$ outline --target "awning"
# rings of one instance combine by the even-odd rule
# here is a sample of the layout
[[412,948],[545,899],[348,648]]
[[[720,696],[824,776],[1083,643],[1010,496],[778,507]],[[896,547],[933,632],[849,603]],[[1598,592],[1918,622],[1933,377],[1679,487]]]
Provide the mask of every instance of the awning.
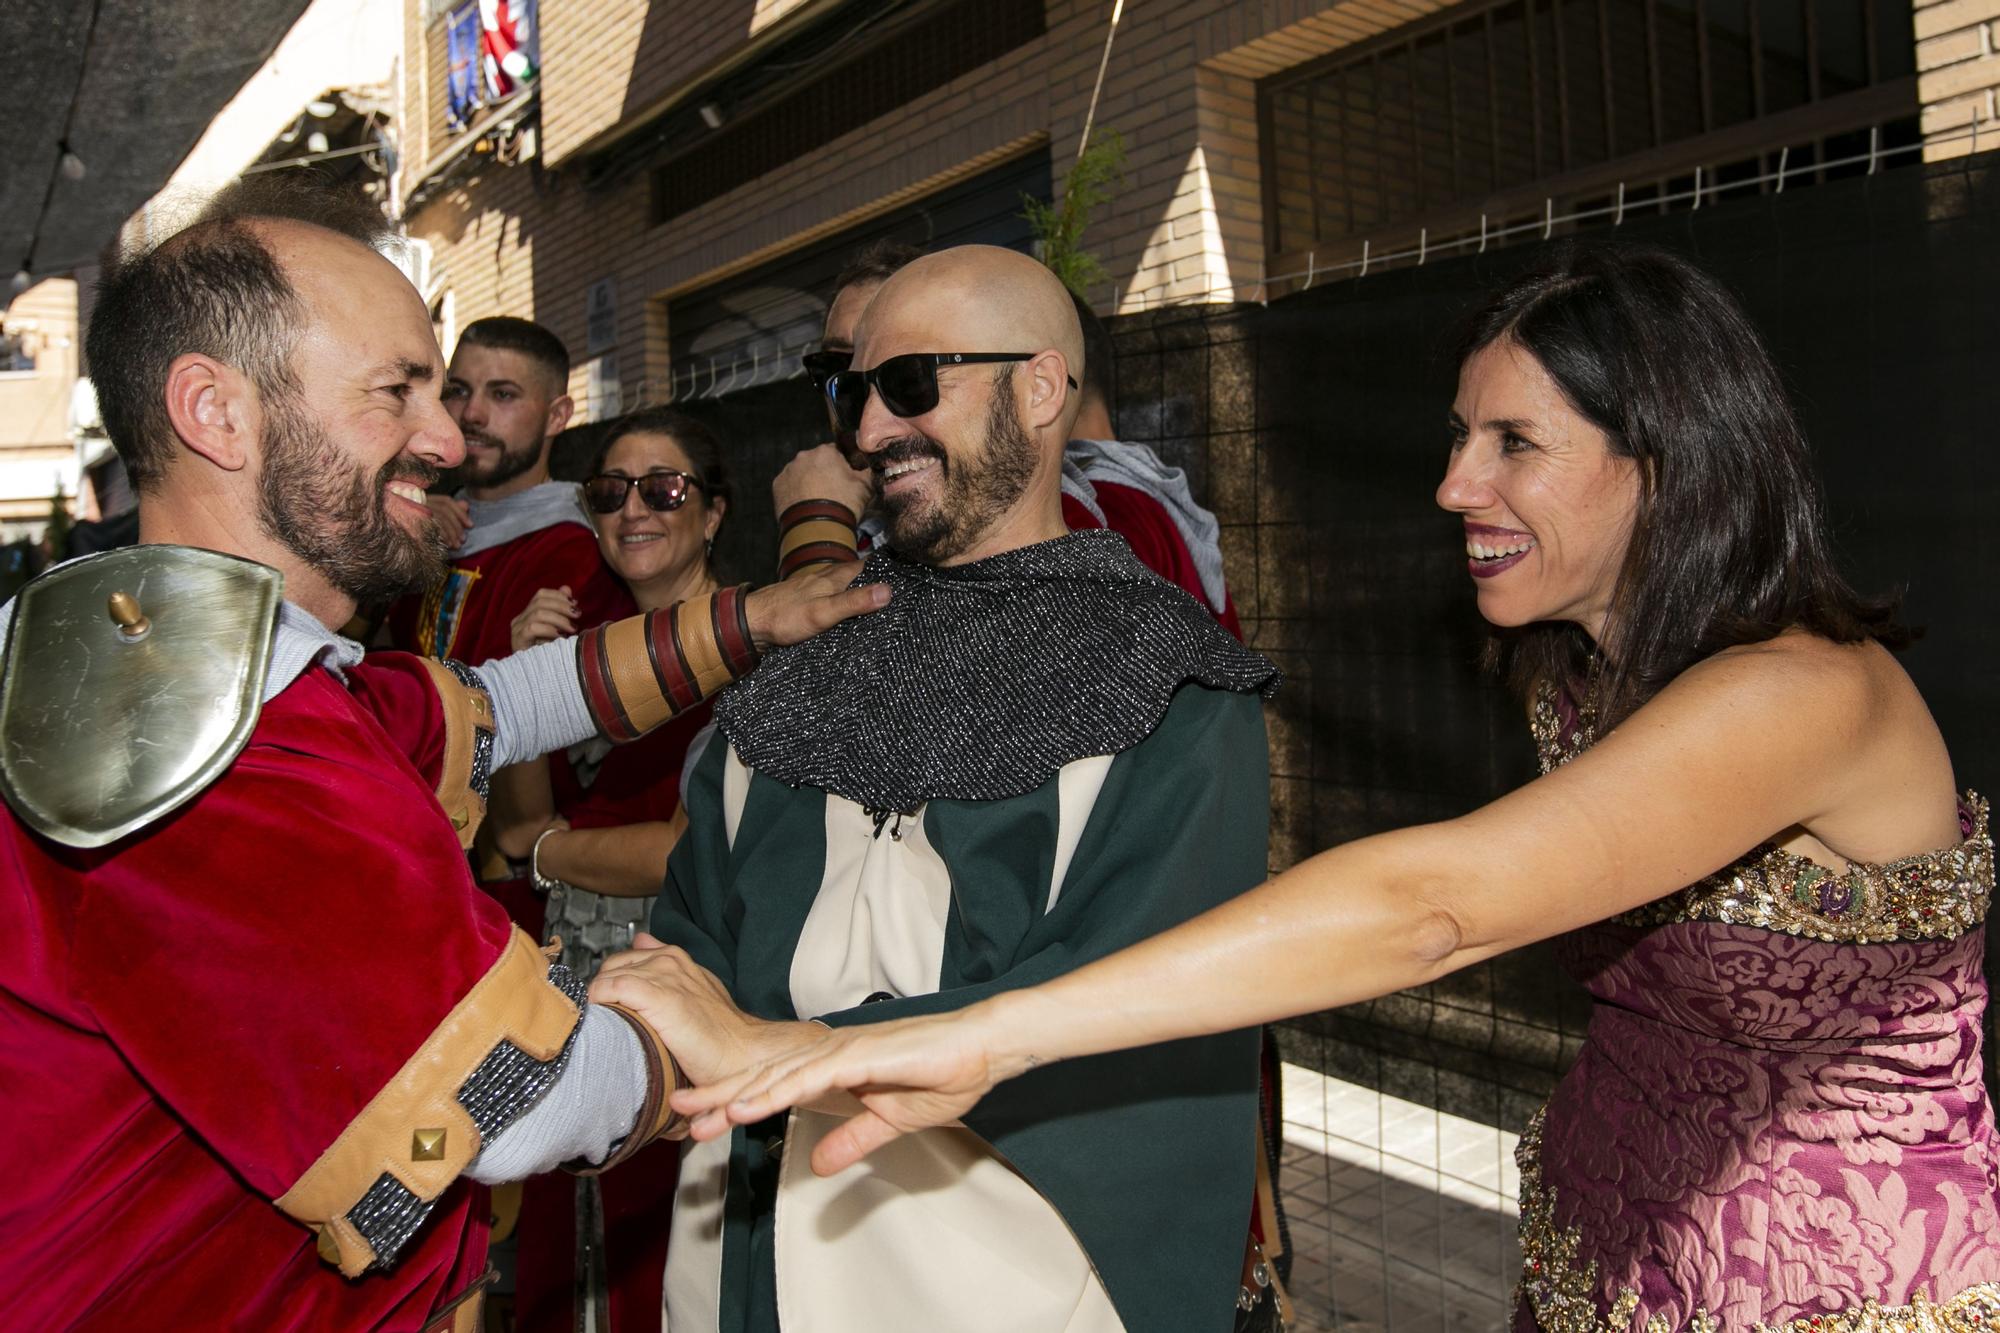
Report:
[[[209,123],[262,65],[307,6],[307,0],[233,0],[224,8],[209,0],[20,0],[0,7],[0,59],[8,143],[0,173],[0,303],[12,299],[4,280],[27,262],[33,276],[57,275],[94,262],[122,224],[162,188]],[[80,179],[63,170],[63,143],[83,167]]]

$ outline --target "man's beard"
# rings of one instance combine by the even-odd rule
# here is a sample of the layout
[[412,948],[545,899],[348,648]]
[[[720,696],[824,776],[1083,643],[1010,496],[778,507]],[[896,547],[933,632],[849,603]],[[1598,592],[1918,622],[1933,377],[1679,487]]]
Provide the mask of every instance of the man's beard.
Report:
[[461,428],[468,445],[476,442],[490,446],[498,452],[490,459],[475,463],[470,458],[455,471],[455,480],[461,485],[487,490],[504,485],[536,466],[542,458],[546,441],[539,437],[517,448],[497,436],[481,431]]
[[877,495],[891,547],[900,555],[934,567],[965,552],[1016,504],[1032,479],[1039,461],[1035,440],[1020,425],[1011,390],[1011,375],[997,379],[987,421],[983,457],[952,460],[936,441],[919,433],[890,441],[871,460],[878,474],[883,467],[927,456],[937,458],[943,493],[935,502],[911,495]]
[[413,459],[397,456],[372,476],[348,462],[324,430],[290,403],[275,405],[268,415],[260,489],[259,519],[264,530],[358,604],[380,603],[433,582],[442,571],[446,547],[442,533],[429,518],[418,532],[407,531],[387,511],[387,487],[395,480],[427,486],[437,478],[436,469]]

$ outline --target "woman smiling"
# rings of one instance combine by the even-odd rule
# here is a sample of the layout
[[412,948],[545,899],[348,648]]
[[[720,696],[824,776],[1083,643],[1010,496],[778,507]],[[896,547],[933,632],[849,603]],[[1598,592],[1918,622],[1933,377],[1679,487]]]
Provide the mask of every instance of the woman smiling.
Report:
[[1560,247],[1476,314],[1462,343],[1441,506],[1461,516],[1479,611],[1496,629],[1494,661],[1523,697],[1545,776],[1460,819],[1387,833],[1323,852],[1204,917],[1056,980],[939,1017],[840,1029],[786,1062],[674,1098],[703,1138],[844,1088],[866,1109],[820,1145],[813,1166],[832,1171],[900,1133],[953,1120],[996,1083],[1052,1060],[1245,1026],[1382,996],[1548,936],[1596,1002],[1582,1053],[1520,1142],[1523,1272],[1516,1328],[1561,1331],[1972,1329],[2000,1319],[2000,1144],[1981,1080],[1982,942],[1994,866],[1984,801],[1955,791],[1951,761],[1923,700],[1889,650],[1906,641],[1887,604],[1859,596],[1837,573],[1806,448],[1766,349],[1722,287],[1664,252]]
[[[597,739],[550,757],[538,800],[502,833],[502,848],[529,859],[534,885],[548,896],[546,934],[563,937],[563,960],[580,976],[589,977],[608,953],[627,947],[661,887],[668,855],[686,822],[680,806],[680,777],[689,744],[708,723],[711,709],[706,701],[626,746]],[[730,504],[730,485],[719,442],[706,427],[677,412],[650,408],[613,423],[581,488],[604,561],[630,595],[609,619],[661,609],[717,590],[709,553]],[[516,1305],[517,1327],[525,1330],[578,1327],[572,1304],[587,1253],[603,1265],[592,1299],[608,1285],[610,1333],[659,1328],[659,1299],[678,1158],[677,1144],[655,1144],[593,1183],[602,1187],[602,1235],[575,1239],[593,1212],[574,1210],[575,1184],[563,1177],[530,1180],[523,1202]],[[514,651],[585,629],[566,588],[540,590],[511,627]]]
[[[650,408],[614,423],[582,487],[604,561],[630,594],[631,604],[610,617],[662,609],[718,589],[709,554],[729,508],[730,488],[718,440],[705,426],[675,411]],[[707,723],[710,709],[705,703],[630,746],[593,742],[550,760],[551,802],[526,816],[537,886],[551,884],[619,898],[656,895],[678,828],[680,769],[689,742]],[[580,629],[567,588],[546,588],[537,593],[512,626],[515,652]],[[635,906],[616,913],[628,926],[614,949],[629,943],[629,923],[643,916]],[[591,966],[609,950],[590,940]]]

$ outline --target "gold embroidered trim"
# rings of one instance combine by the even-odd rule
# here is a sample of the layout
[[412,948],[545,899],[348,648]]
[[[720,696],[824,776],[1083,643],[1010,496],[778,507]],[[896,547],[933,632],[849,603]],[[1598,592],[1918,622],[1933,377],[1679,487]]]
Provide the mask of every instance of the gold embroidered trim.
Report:
[[[1988,802],[1969,790],[1961,799],[1961,818],[1969,823],[1969,832],[1957,846],[1879,865],[1854,861],[1844,875],[1765,843],[1738,862],[1674,894],[1611,918],[1618,924],[1647,927],[1698,920],[1752,926],[1826,942],[1863,944],[1915,939],[1949,939],[1984,922],[1995,886],[1994,850],[1990,834]],[[1570,761],[1596,739],[1587,723],[1564,724],[1556,687],[1545,683],[1537,690],[1530,721],[1544,774]]]
[[[1638,1291],[1622,1288],[1607,1313],[1599,1315],[1596,1301],[1597,1261],[1580,1262],[1581,1228],[1559,1228],[1555,1222],[1555,1190],[1544,1185],[1540,1168],[1544,1112],[1538,1110],[1518,1143],[1515,1156],[1520,1170],[1520,1236],[1524,1267],[1515,1295],[1529,1304],[1543,1333],[1724,1333],[1724,1325],[1699,1305],[1677,1330],[1665,1313],[1654,1313],[1642,1325],[1637,1322]],[[1869,1300],[1862,1307],[1801,1317],[1775,1325],[1754,1323],[1747,1333],[1991,1333],[2000,1328],[2000,1282],[1970,1286],[1939,1305],[1918,1294],[1912,1304],[1886,1307]]]

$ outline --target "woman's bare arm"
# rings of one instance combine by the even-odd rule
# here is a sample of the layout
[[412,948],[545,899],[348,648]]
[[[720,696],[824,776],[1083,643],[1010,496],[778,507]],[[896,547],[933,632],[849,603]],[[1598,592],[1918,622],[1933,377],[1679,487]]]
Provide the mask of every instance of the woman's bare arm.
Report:
[[686,826],[685,814],[677,810],[672,819],[607,828],[557,829],[541,841],[537,861],[541,874],[602,895],[644,898],[661,892],[669,854]]
[[1656,900],[1724,866],[1783,829],[1814,826],[1864,793],[1870,752],[1880,744],[1875,676],[1861,655],[1878,650],[1810,642],[1725,653],[1691,669],[1575,762],[1459,819],[1386,833],[1321,853],[1257,888],[1175,929],[1038,987],[997,997],[954,1016],[843,1030],[809,1053],[685,1097],[681,1109],[707,1112],[697,1132],[720,1132],[724,1117],[740,1124],[835,1087],[856,1090],[869,1110],[823,1144],[814,1165],[833,1170],[900,1132],[957,1117],[993,1084],[1039,1063],[1242,1027],[1356,1002],[1430,981],[1472,963]]

